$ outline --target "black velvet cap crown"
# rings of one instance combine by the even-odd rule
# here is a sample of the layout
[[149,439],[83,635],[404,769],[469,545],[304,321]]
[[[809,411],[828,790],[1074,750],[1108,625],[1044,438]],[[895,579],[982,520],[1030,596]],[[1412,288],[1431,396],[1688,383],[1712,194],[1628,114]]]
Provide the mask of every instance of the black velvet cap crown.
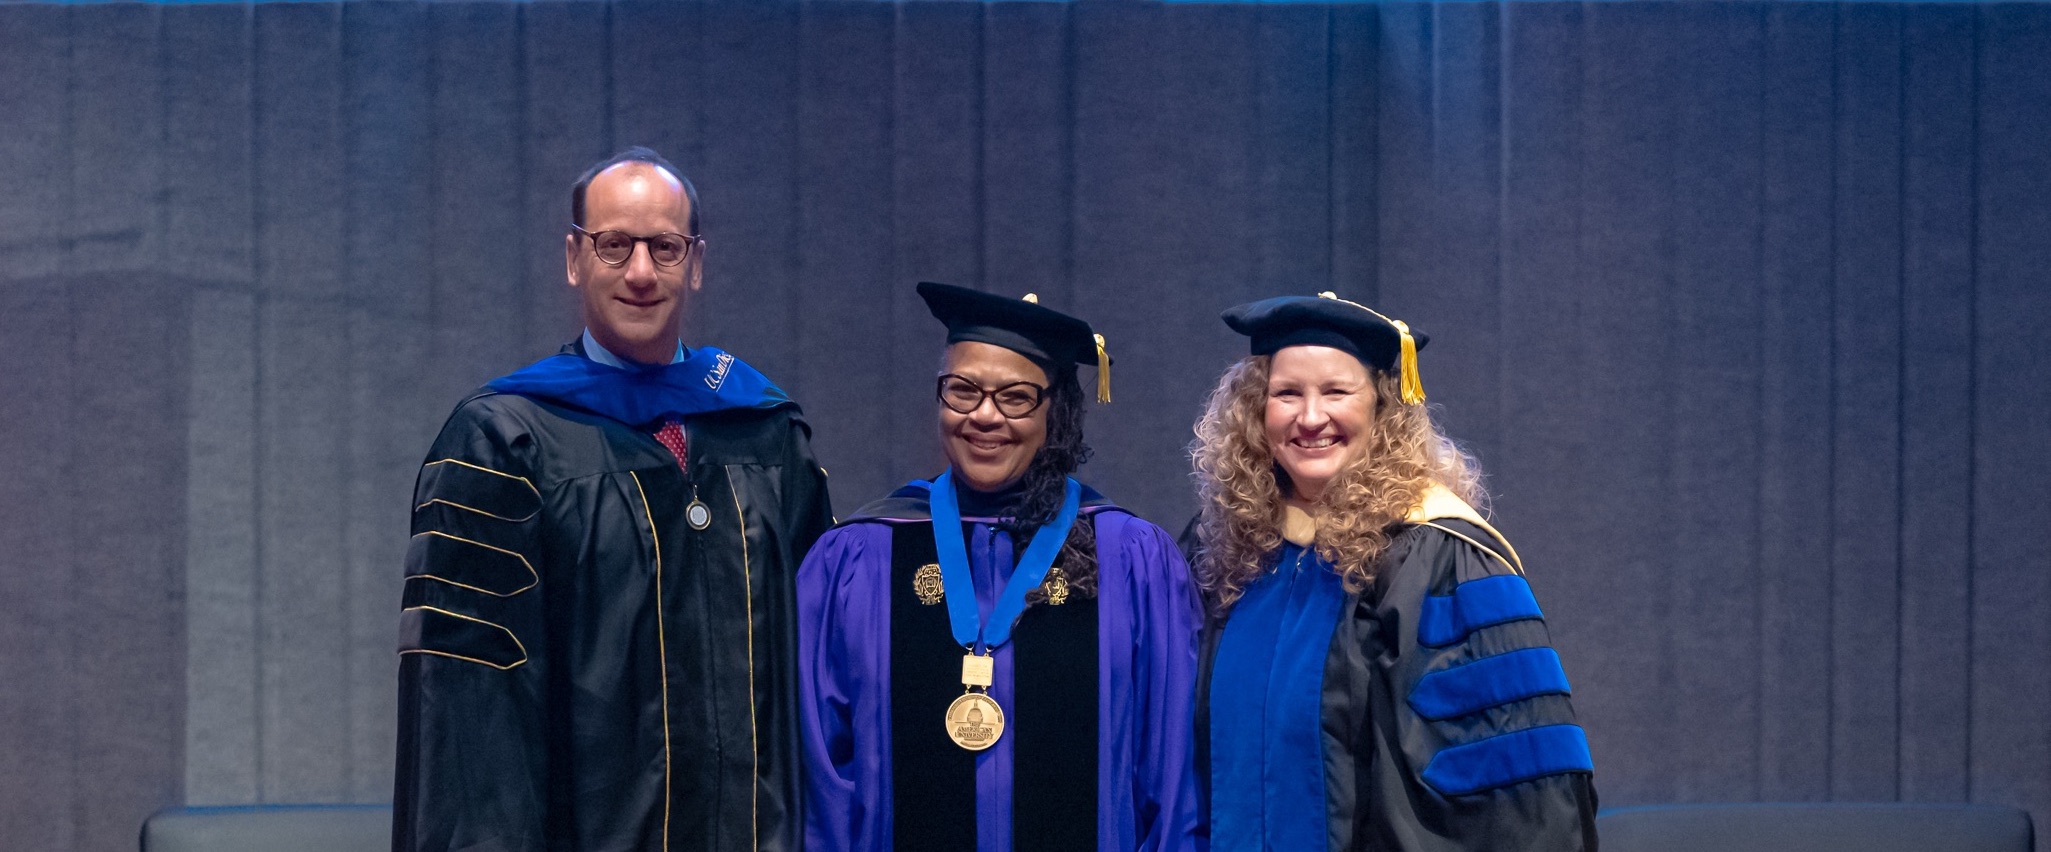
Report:
[[[1220,315],[1229,328],[1250,338],[1252,355],[1270,355],[1288,346],[1316,345],[1340,349],[1383,371],[1398,369],[1403,331],[1391,320],[1361,305],[1331,297],[1283,296],[1231,307]],[[1417,350],[1426,346],[1428,336],[1412,330]]]
[[1329,291],[1316,297],[1286,296],[1266,299],[1229,308],[1220,315],[1230,329],[1249,337],[1252,355],[1271,355],[1285,347],[1303,345],[1325,346],[1345,351],[1372,367],[1386,372],[1401,371],[1404,384],[1405,403],[1415,404],[1424,401],[1420,382],[1417,378],[1416,352],[1426,346],[1428,336],[1360,304],[1340,299]]
[[948,327],[948,344],[966,341],[982,342],[1004,347],[1045,365],[1068,366],[1072,364],[1095,366],[1098,362],[1098,342],[1088,322],[1042,306],[1032,300],[1006,297],[948,284],[921,281],[916,288],[934,316]]
[[920,282],[916,289],[934,316],[948,327],[947,344],[969,341],[988,343],[1014,351],[1050,369],[1092,364],[1098,368],[1098,402],[1110,402],[1109,371],[1111,360],[1104,348],[1104,339],[1082,320],[1039,305],[1031,293],[1019,300],[958,286],[931,282]]

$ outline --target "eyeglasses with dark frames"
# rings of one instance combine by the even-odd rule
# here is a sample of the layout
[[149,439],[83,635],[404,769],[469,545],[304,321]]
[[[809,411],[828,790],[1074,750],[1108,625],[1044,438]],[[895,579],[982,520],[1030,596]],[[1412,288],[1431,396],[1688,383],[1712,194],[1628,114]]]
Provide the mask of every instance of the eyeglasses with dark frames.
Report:
[[993,389],[986,389],[971,379],[955,374],[944,374],[938,377],[936,395],[941,403],[957,413],[970,414],[979,409],[986,398],[993,400],[999,413],[1008,419],[1020,419],[1029,416],[1041,406],[1045,399],[1046,387],[1032,382],[1015,382]]
[[703,241],[699,236],[666,232],[648,236],[636,236],[620,230],[587,231],[580,226],[572,224],[572,231],[591,239],[596,256],[609,266],[622,266],[631,258],[637,244],[647,243],[651,260],[659,266],[674,267],[686,260]]

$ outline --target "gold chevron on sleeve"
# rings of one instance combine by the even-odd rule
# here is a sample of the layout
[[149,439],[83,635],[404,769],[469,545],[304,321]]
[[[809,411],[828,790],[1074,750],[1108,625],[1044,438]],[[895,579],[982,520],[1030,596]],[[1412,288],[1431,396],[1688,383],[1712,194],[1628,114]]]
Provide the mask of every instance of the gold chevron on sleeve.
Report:
[[431,530],[412,536],[406,560],[406,580],[430,580],[497,597],[510,597],[534,588],[539,582],[538,572],[525,556],[515,551],[443,532]]
[[416,511],[435,505],[443,505],[502,521],[518,523],[532,519],[538,513],[541,503],[540,493],[529,479],[456,459],[440,459],[423,465],[421,492],[431,496],[416,506]]
[[402,609],[400,655],[425,654],[479,664],[503,671],[523,665],[529,659],[524,645],[511,630],[497,623],[432,606],[415,606]]

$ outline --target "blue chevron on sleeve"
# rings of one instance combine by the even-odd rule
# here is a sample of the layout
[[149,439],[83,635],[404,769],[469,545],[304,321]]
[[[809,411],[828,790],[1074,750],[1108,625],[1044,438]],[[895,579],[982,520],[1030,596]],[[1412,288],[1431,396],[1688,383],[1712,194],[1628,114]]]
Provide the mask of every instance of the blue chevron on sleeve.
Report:
[[1460,717],[1493,707],[1545,694],[1570,694],[1571,690],[1557,652],[1547,646],[1519,650],[1482,658],[1462,665],[1429,673],[1418,680],[1408,697],[1408,703],[1421,717],[1436,721]]
[[1527,619],[1541,619],[1543,615],[1528,584],[1522,576],[1505,574],[1460,583],[1449,596],[1426,595],[1419,618],[1418,641],[1427,647],[1443,647],[1462,641],[1474,630],[1508,622]]
[[1489,737],[1475,742],[1443,749],[1429,761],[1422,773],[1424,781],[1443,796],[1468,795],[1561,773],[1593,771],[1592,759],[1584,731],[1578,725],[1560,724],[1526,729]]

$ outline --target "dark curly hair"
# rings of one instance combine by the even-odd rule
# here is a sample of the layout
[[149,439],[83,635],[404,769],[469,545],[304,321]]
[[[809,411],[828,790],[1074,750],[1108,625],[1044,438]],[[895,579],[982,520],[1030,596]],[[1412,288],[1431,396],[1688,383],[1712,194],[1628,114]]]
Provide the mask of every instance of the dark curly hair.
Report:
[[[1041,365],[1051,379],[1046,402],[1047,412],[1046,439],[1021,478],[1018,492],[1002,514],[1010,519],[1004,526],[1022,551],[1041,527],[1053,521],[1063,503],[1066,479],[1091,458],[1092,450],[1084,441],[1085,397],[1073,367]],[[1096,542],[1093,524],[1087,517],[1077,517],[1056,560],[1072,592],[1087,597],[1095,597],[1097,576]],[[1027,596],[1030,603],[1044,602],[1044,592],[1037,589]]]

